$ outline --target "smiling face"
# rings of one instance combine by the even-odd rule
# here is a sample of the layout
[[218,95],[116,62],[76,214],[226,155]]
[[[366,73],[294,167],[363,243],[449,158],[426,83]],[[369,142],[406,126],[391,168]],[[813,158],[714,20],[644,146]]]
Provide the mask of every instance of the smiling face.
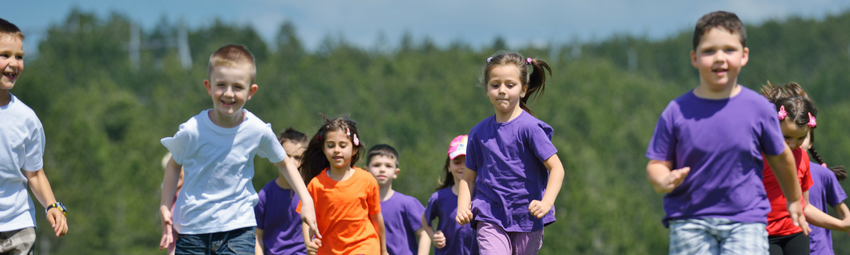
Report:
[[462,179],[463,175],[463,173],[467,170],[468,170],[465,165],[465,155],[460,155],[449,161],[449,170],[453,176],[455,181],[455,183],[459,183],[460,179]]
[[23,59],[24,53],[22,49],[22,41],[17,37],[9,35],[0,35],[0,68],[2,68],[3,74],[0,78],[0,91],[7,91],[12,89],[24,68],[24,63]]
[[797,124],[790,120],[790,118],[786,118],[785,120],[780,121],[780,125],[783,135],[785,142],[792,150],[798,148],[802,145],[808,134],[810,128],[805,125],[801,126]]
[[500,65],[492,68],[489,74],[487,82],[487,95],[496,110],[497,114],[505,114],[510,115],[515,111],[522,110],[519,106],[520,100],[525,94],[527,88],[521,84],[520,71],[516,65]]
[[388,184],[391,184],[393,179],[396,179],[400,170],[397,166],[395,157],[388,156],[384,155],[376,155],[371,158],[370,162],[367,167],[367,170],[377,179],[379,186],[383,187]]
[[251,84],[251,74],[247,68],[239,67],[215,66],[210,74],[210,80],[205,80],[205,86],[214,103],[213,113],[211,113],[213,121],[219,124],[216,120],[231,119],[237,119],[242,117],[242,109],[244,105],[253,95],[257,89],[257,84]]
[[730,90],[736,85],[738,76],[742,67],[746,65],[748,58],[749,49],[742,46],[738,33],[731,33],[724,29],[720,28],[714,28],[705,33],[695,51],[691,52],[692,65],[699,70],[700,78],[700,86],[712,92],[720,92]]
[[339,170],[347,170],[351,162],[351,157],[358,152],[349,139],[342,130],[333,130],[326,133],[323,145],[323,151],[330,165],[330,167]]

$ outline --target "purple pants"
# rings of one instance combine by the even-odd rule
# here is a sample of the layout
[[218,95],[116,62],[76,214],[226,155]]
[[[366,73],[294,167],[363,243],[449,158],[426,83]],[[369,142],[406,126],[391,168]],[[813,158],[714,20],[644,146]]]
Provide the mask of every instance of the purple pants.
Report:
[[542,229],[534,232],[507,232],[497,225],[479,221],[477,224],[477,240],[481,255],[501,254],[522,255],[536,255],[542,246],[543,236],[544,231]]

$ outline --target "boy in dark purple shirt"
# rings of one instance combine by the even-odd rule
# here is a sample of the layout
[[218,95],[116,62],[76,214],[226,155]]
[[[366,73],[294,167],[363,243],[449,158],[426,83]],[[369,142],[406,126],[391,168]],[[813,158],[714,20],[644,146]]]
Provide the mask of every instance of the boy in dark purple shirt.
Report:
[[775,107],[765,98],[756,92],[737,84],[737,75],[749,59],[744,26],[734,13],[720,11],[706,14],[697,22],[691,55],[692,64],[700,73],[700,86],[672,101],[660,116],[646,153],[650,161],[647,166],[648,179],[656,191],[664,194],[665,217],[662,223],[670,228],[670,254],[768,254],[768,244],[766,228],[766,215],[771,210],[762,181],[762,154],[773,170],[787,199],[788,210],[795,222],[807,232],[808,225],[802,213],[800,186],[796,184],[796,169],[791,151],[784,141]]
[[413,197],[392,190],[392,180],[397,178],[400,171],[398,167],[398,152],[392,147],[385,144],[380,144],[372,147],[367,153],[365,170],[369,171],[378,181],[381,200],[381,212],[383,216],[386,234],[387,251],[393,255],[411,255],[418,254],[422,255],[429,254],[431,241],[422,228],[421,218],[424,208],[420,201]]
[[[258,193],[259,200],[254,209],[257,225],[256,230],[257,248],[263,250],[264,254],[306,255],[306,250],[302,236],[301,215],[295,210],[300,200],[283,176],[279,177],[265,185]],[[294,160],[297,166],[300,166],[302,154],[306,149],[309,140],[306,135],[291,128],[287,128],[278,138],[288,156]]]

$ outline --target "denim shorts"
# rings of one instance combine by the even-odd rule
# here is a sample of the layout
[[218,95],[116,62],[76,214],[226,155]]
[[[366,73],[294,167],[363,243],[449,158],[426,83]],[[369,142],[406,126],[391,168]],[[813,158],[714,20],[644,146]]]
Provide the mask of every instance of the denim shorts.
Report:
[[669,254],[673,255],[686,254],[743,254],[768,255],[768,234],[764,223],[743,223],[721,218],[700,218],[696,219],[670,220],[670,241]]
[[229,231],[204,234],[179,234],[176,243],[175,255],[222,255],[226,254],[241,255],[255,255],[256,234],[254,227],[248,227]]

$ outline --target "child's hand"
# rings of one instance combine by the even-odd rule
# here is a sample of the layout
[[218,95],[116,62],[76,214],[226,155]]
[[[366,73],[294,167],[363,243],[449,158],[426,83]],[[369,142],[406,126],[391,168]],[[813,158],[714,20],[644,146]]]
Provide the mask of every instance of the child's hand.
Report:
[[315,211],[313,205],[311,204],[302,203],[301,213],[301,218],[303,222],[307,224],[312,231],[318,238],[322,238],[322,236],[318,230],[317,223],[315,215]]
[[321,247],[321,240],[317,238],[314,238],[311,242],[307,242],[306,244],[307,254],[310,255],[315,255],[320,247]]
[[787,209],[790,216],[794,225],[800,227],[802,230],[804,235],[808,235],[811,231],[810,227],[806,220],[801,203],[792,201],[786,201],[787,205]]
[[470,209],[468,208],[458,208],[456,217],[456,221],[461,225],[464,225],[470,222],[473,217],[473,215]]
[[438,230],[438,231],[435,232],[433,236],[433,240],[436,248],[439,249],[441,249],[445,247],[446,245],[446,239],[443,233],[443,232]]
[[51,208],[47,213],[47,219],[51,225],[54,231],[56,236],[59,237],[64,236],[67,232],[68,229],[67,220],[65,216],[59,209],[55,208]]
[[684,167],[680,169],[671,170],[665,179],[660,188],[659,192],[666,194],[670,192],[681,184],[689,173],[690,169],[689,167]]
[[160,244],[160,250],[168,248],[168,247],[173,241],[172,231],[173,225],[171,212],[163,205],[160,210],[162,226],[162,236]]
[[553,205],[537,200],[533,200],[530,204],[528,208],[532,215],[533,215],[539,219],[546,215],[552,208]]

